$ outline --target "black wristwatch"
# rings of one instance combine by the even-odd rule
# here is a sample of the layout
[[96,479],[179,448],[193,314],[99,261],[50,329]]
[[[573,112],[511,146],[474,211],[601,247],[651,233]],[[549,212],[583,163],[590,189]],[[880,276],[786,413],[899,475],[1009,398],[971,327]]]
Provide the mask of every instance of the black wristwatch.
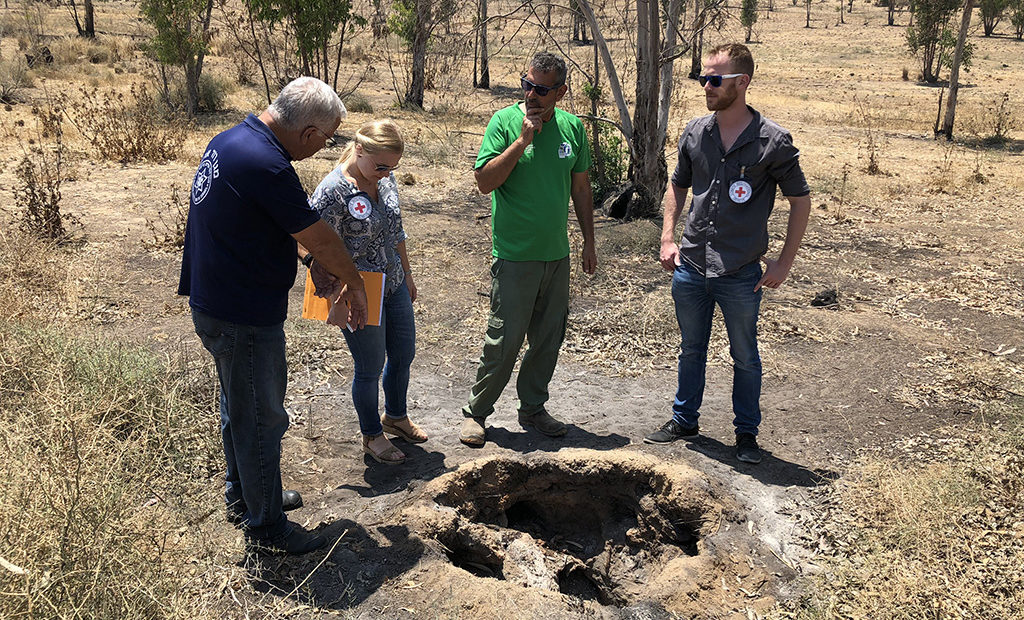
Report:
[[314,257],[312,253],[308,253],[301,259],[301,263],[307,268],[310,268],[313,261]]

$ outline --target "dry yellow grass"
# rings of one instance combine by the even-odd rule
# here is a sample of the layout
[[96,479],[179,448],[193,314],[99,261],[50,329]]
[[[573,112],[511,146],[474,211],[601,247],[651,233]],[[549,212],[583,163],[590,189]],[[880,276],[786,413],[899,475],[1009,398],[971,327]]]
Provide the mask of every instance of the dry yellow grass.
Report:
[[950,617],[979,619],[1016,617],[1024,604],[1024,466],[1021,435],[1024,426],[1018,412],[1000,427],[906,438],[882,454],[864,454],[834,487],[823,491],[819,513],[809,527],[820,549],[824,570],[816,581],[815,591],[798,604],[785,605],[782,616],[801,618],[897,618]]
[[[940,408],[976,414],[1024,388],[1020,356],[1005,353],[1019,341],[1024,302],[1019,284],[1020,246],[1020,128],[1006,148],[985,148],[995,120],[992,104],[1024,77],[1018,65],[1003,67],[1020,46],[1004,38],[981,39],[961,102],[956,144],[931,140],[938,90],[900,79],[903,69],[916,74],[915,63],[902,49],[903,29],[883,27],[884,9],[858,2],[846,25],[834,27],[834,3],[814,3],[814,29],[803,29],[803,8],[776,3],[778,10],[759,24],[754,52],[759,64],[750,103],[793,131],[814,192],[815,215],[791,282],[767,296],[760,323],[768,381],[783,382],[808,370],[863,382],[908,411]],[[130,324],[119,322],[101,336],[82,325],[96,318],[91,304],[133,277],[123,267],[133,236],[93,223],[80,247],[56,248],[0,232],[0,419],[5,457],[0,464],[0,557],[16,569],[0,565],[0,616],[23,613],[29,604],[42,616],[105,615],[109,617],[219,617],[227,600],[234,612],[275,617],[298,611],[287,597],[261,597],[230,558],[237,540],[210,540],[219,487],[210,369],[204,358],[183,354],[170,363],[140,348],[109,346],[102,341]],[[942,436],[924,449],[911,438],[889,455],[865,457],[827,499],[829,509],[815,527],[830,522],[832,585],[778,613],[808,617],[913,617],[961,613],[968,617],[996,617],[1020,606],[1020,473],[1018,426],[993,434],[980,424],[965,438]],[[423,112],[398,109],[384,50],[364,32],[349,43],[343,75],[352,76],[373,65],[359,89],[376,112],[351,114],[342,127],[343,135],[373,116],[394,116],[410,141],[403,167],[416,183],[403,189],[417,274],[430,302],[417,305],[420,349],[430,354],[431,371],[452,376],[477,354],[484,328],[489,240],[486,199],[473,190],[468,170],[490,112],[505,104],[530,53],[551,43],[529,28],[513,39],[517,23],[499,19],[491,36],[508,42],[491,61],[494,92],[470,90],[466,54],[447,61]],[[564,359],[592,371],[631,376],[673,367],[678,338],[666,275],[656,262],[658,223],[600,221],[597,229],[601,269],[592,279],[573,271],[572,312]],[[41,14],[45,31],[64,37],[51,41],[56,66],[38,70],[29,98],[86,85],[114,91],[144,79],[149,66],[134,42],[112,35],[89,44],[73,37],[63,7]],[[178,168],[129,170],[106,164],[87,168],[102,178],[67,202],[86,214],[99,189],[118,212],[129,201],[157,204],[134,180],[149,175],[179,184],[191,176]],[[266,104],[259,86],[229,92],[230,113],[207,116],[183,141],[181,161],[197,161],[210,137]],[[344,346],[314,326],[290,326],[289,354],[312,372],[345,355]],[[671,170],[676,137],[689,117],[705,113],[701,90],[678,74],[665,157]],[[96,22],[123,36],[145,34],[131,3],[100,3]],[[0,19],[0,57],[19,57],[19,38],[31,43],[31,19],[11,10]],[[4,114],[2,153],[9,157],[29,111],[20,105]],[[232,76],[231,42],[219,34],[207,66],[212,73]],[[296,166],[308,190],[333,166],[335,153]],[[829,310],[808,307],[809,300],[825,286],[838,289],[840,304]],[[711,345],[714,366],[731,364],[720,324]],[[577,77],[565,107],[580,113],[590,111]],[[153,306],[179,304],[168,291],[138,302],[147,318]],[[626,30],[609,30],[617,58],[627,58]],[[737,38],[738,25],[729,21],[722,32],[709,32],[709,44]],[[577,62],[588,67],[593,48],[561,45]],[[634,69],[623,61],[620,74],[630,100]],[[162,263],[145,277],[172,279],[174,269]],[[55,309],[66,330],[41,328]],[[787,212],[781,200],[771,228],[781,230]],[[83,155],[89,144],[71,132],[68,143]],[[1020,119],[1022,101],[1011,93],[1008,112]],[[914,460],[938,452],[949,457],[937,463]],[[882,174],[866,173],[872,154]],[[574,256],[581,241],[572,221]],[[9,188],[12,174],[4,168],[0,178]]]

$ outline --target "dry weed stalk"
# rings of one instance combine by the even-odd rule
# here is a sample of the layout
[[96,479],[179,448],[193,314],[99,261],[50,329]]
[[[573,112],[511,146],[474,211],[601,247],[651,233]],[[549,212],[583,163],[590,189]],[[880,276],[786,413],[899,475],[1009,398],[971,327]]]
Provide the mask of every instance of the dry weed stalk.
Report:
[[64,140],[63,119],[59,110],[55,108],[52,101],[47,99],[45,104],[33,107],[32,112],[35,118],[34,136],[25,141],[19,136],[19,144],[23,154],[15,170],[18,183],[14,188],[14,203],[21,213],[21,230],[45,240],[64,241],[69,236],[65,223],[78,223],[75,218],[61,213],[61,187],[67,176],[67,150]]
[[159,211],[157,219],[146,218],[146,227],[152,236],[152,239],[144,239],[142,243],[145,248],[152,250],[164,249],[174,251],[180,250],[184,245],[184,240],[189,208],[189,202],[181,199],[177,186],[172,186],[171,196],[163,209]]
[[60,108],[70,121],[94,147],[100,158],[123,163],[140,161],[163,162],[177,158],[180,154],[184,138],[189,128],[188,123],[165,115],[161,110],[157,100],[149,91],[145,84],[132,85],[127,94],[113,91],[101,91],[97,88],[80,88],[78,100],[73,101],[67,97],[60,99]]

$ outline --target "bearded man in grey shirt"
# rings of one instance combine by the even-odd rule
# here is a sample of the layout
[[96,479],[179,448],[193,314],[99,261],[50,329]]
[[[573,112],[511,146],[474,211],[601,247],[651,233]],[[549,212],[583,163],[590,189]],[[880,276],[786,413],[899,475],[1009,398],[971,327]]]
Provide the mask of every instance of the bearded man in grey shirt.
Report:
[[[756,437],[761,420],[760,399],[762,369],[757,344],[757,320],[763,287],[777,288],[788,276],[807,225],[811,204],[808,187],[790,133],[746,105],[746,92],[755,71],[750,49],[740,44],[724,44],[709,50],[699,82],[704,88],[709,115],[690,121],[680,139],[678,163],[665,198],[660,263],[673,274],[672,293],[682,338],[677,385],[672,418],[643,441],[658,444],[697,436],[699,411],[703,396],[708,345],[715,303],[721,308],[735,368],[732,397],[738,460],[756,464],[762,460]],[[767,258],[768,242],[767,223],[779,188],[789,201],[790,210],[785,243],[777,260]],[[694,197],[679,246],[674,241],[675,229],[690,187]]]

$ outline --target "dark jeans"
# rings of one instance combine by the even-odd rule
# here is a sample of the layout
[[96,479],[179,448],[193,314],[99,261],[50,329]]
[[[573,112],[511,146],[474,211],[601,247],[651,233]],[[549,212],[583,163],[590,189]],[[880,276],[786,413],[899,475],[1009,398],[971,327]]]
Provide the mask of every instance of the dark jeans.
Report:
[[265,327],[241,325],[220,320],[193,309],[192,314],[196,332],[215,360],[220,386],[221,431],[227,467],[225,499],[230,508],[240,509],[247,524],[247,536],[257,539],[272,539],[288,534],[290,527],[282,509],[282,485],[280,471],[281,441],[290,421],[283,405],[287,378],[283,323]]
[[379,384],[383,371],[383,388],[385,399],[385,414],[388,418],[401,419],[407,416],[407,395],[410,378],[410,369],[415,353],[415,325],[413,308],[407,285],[404,281],[401,286],[384,299],[380,326],[368,326],[354,332],[342,329],[345,338],[353,358],[354,368],[352,387],[353,402],[359,419],[361,434],[373,436],[378,435],[383,431],[379,414]]
[[673,406],[673,418],[685,427],[697,424],[704,391],[707,354],[715,303],[721,308],[729,340],[734,372],[732,399],[736,433],[757,433],[761,418],[759,402],[762,377],[762,367],[757,345],[757,321],[762,292],[753,290],[762,275],[760,264],[755,262],[745,266],[736,273],[722,277],[706,278],[688,264],[677,267],[673,275],[672,290],[677,320],[682,335],[678,371],[678,387]]

